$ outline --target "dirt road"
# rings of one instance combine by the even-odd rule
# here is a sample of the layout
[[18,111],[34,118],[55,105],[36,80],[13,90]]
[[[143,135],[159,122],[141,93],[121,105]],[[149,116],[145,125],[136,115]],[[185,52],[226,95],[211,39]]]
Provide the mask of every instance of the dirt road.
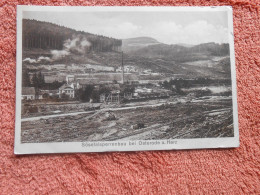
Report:
[[[52,118],[59,117],[69,116],[73,116],[81,114],[89,114],[94,113],[99,111],[86,111],[84,112],[79,112],[67,113],[61,114],[47,115],[43,116],[31,117],[21,119],[22,122],[28,121],[32,121],[36,120]],[[101,110],[105,112],[108,111],[113,111],[126,110],[139,108],[150,107],[155,107],[163,105],[165,103],[157,103],[159,104],[144,105],[136,106],[132,106],[116,108],[104,108]]]

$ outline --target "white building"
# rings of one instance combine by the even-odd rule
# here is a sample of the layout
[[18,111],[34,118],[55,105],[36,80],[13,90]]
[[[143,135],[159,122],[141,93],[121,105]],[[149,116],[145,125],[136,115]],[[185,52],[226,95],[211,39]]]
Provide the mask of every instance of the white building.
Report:
[[66,81],[68,84],[74,81],[75,80],[75,76],[73,75],[67,75],[66,77]]
[[62,85],[59,89],[59,97],[61,98],[63,94],[64,94],[70,97],[70,98],[74,98],[75,96],[75,89],[73,84],[66,84]]
[[35,100],[35,94],[36,96],[35,89],[34,87],[22,87],[22,100]]

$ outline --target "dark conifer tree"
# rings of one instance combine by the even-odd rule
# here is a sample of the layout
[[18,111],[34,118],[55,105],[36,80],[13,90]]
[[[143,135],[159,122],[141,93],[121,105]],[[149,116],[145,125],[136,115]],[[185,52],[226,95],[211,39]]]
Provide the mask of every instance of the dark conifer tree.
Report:
[[22,78],[22,87],[30,87],[31,86],[30,79],[28,72],[29,71],[25,68],[23,71]]

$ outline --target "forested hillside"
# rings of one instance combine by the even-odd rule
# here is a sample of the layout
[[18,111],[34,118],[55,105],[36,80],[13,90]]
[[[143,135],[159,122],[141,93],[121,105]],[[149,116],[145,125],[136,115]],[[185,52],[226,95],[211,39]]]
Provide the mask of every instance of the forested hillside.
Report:
[[106,37],[75,30],[54,24],[51,23],[34,20],[23,19],[23,49],[34,49],[36,48],[46,50],[61,50],[64,48],[64,44],[68,40],[72,40],[76,38],[80,39],[81,41],[85,41],[85,46],[87,46],[85,52],[90,51],[104,51],[102,52],[111,51],[119,51],[122,45],[122,41],[117,39],[111,38]]
[[150,37],[139,37],[121,40],[93,34],[87,32],[77,31],[69,28],[46,22],[24,19],[23,22],[23,65],[56,64],[84,64],[101,65],[113,67],[119,67],[122,63],[122,59],[121,48],[124,52],[124,64],[134,66],[141,69],[149,69],[158,73],[163,73],[178,74],[185,78],[205,76],[216,77],[230,77],[230,70],[229,49],[229,45],[225,44],[207,43],[194,46],[172,45],[164,44]]
[[162,44],[157,44],[151,45],[138,49],[130,51],[128,53],[133,56],[140,56],[149,58],[162,59],[178,62],[196,61],[199,60],[207,60],[212,58],[212,56],[228,56],[229,54],[229,44],[225,44],[207,43],[198,45],[191,47],[186,47],[178,45],[169,45],[161,43]]

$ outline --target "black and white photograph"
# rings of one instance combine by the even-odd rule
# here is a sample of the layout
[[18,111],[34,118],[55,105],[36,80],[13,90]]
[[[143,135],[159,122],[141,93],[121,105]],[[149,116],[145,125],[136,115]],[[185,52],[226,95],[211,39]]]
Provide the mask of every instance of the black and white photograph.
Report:
[[17,50],[16,117],[15,154],[46,153],[89,152],[157,150],[239,147],[238,129],[233,27],[231,7],[68,7],[18,6],[17,23]]

